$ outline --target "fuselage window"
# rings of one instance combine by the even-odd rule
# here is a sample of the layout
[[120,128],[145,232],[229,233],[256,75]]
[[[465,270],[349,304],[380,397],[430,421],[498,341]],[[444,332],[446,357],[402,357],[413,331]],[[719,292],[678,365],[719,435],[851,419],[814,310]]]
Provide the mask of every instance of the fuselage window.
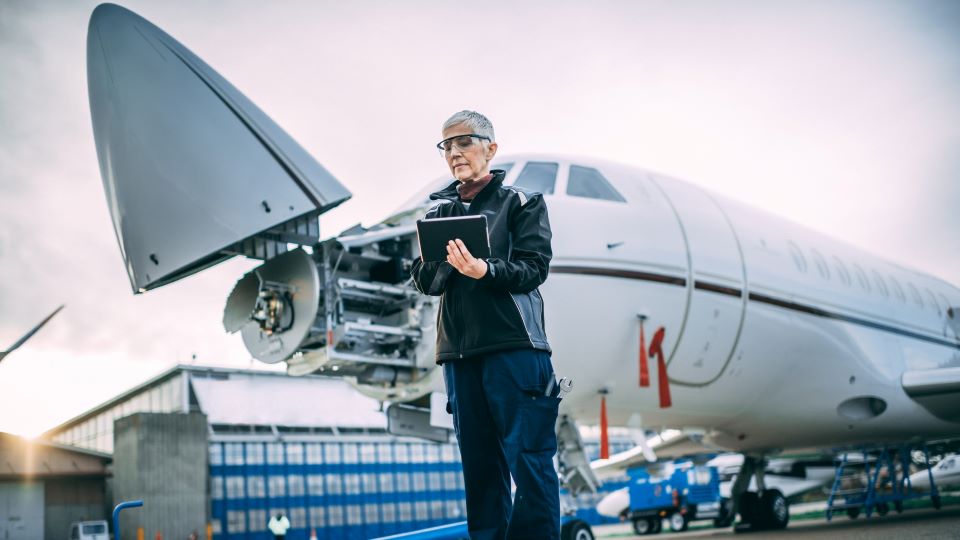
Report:
[[524,167],[514,185],[520,187],[547,195],[554,193],[558,164],[550,162],[528,162]]
[[889,297],[889,291],[885,282],[880,274],[875,270],[873,270],[872,273],[875,283],[877,286],[878,290],[883,297]]
[[567,195],[611,201],[620,202],[626,202],[625,200],[597,169],[573,165],[569,169],[569,176],[567,188]]
[[906,300],[904,292],[900,284],[892,275],[889,279],[893,289],[895,295],[900,302],[905,302]]
[[841,260],[837,257],[833,257],[834,264],[837,271],[838,276],[843,285],[847,286],[851,286],[851,278],[849,273],[847,269]]
[[911,296],[918,307],[923,308],[924,304],[921,294],[917,288],[912,282],[908,282],[908,289],[910,290]]
[[858,264],[854,263],[854,269],[858,282],[860,286],[864,291],[869,292],[871,288],[870,287],[869,281],[864,271]]
[[807,269],[807,263],[805,258],[801,250],[794,242],[790,241],[788,244],[792,259],[797,269],[802,273],[806,273]]
[[813,258],[818,271],[822,278],[829,280],[830,276],[829,269],[825,260],[821,254],[817,250],[813,249],[812,252]]
[[929,289],[925,289],[929,300],[935,313],[940,314],[940,307],[938,302],[932,291]]

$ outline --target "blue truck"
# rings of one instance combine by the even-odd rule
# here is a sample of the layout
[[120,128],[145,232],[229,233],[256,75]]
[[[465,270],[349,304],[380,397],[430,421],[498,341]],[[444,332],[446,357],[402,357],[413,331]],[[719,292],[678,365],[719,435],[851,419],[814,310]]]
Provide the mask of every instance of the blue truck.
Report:
[[722,527],[730,523],[731,506],[728,500],[721,498],[719,473],[716,467],[697,465],[688,460],[667,465],[663,475],[653,476],[645,466],[628,470],[630,503],[626,517],[632,522],[634,530],[639,535],[656,534],[661,531],[663,520],[667,519],[672,531],[684,531],[692,520],[712,519],[715,526]]

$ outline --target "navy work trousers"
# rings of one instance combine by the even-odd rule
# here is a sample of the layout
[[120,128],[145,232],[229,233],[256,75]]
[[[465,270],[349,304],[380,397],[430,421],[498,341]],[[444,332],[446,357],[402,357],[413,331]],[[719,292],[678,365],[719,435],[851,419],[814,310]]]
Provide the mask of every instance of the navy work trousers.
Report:
[[[550,380],[554,376],[549,353],[532,349],[516,349],[445,362],[443,366],[448,397],[460,450],[463,469],[469,534],[472,540],[534,539],[539,540],[559,539],[559,481],[553,462],[557,447],[555,427],[560,399],[544,394]],[[511,501],[511,474],[516,485],[515,499]]]

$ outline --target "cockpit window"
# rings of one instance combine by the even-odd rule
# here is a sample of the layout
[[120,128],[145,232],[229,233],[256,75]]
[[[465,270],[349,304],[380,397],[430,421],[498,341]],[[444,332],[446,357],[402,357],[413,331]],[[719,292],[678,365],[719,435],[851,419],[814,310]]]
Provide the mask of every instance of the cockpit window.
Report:
[[626,202],[622,196],[605,178],[597,169],[572,165],[569,172],[569,178],[567,188],[567,195],[619,202]]
[[553,194],[555,185],[558,168],[558,164],[550,162],[528,162],[524,167],[514,185],[523,188],[546,195]]

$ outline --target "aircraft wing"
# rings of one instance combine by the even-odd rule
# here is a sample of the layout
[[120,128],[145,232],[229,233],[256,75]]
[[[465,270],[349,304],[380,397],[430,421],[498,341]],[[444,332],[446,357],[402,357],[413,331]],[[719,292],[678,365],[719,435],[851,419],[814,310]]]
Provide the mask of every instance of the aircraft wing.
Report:
[[955,422],[960,421],[960,367],[950,367],[934,369],[909,371],[903,373],[901,377],[901,384],[904,390],[912,399],[920,404],[933,414],[942,419]]
[[[666,430],[662,433],[652,438],[647,441],[649,447],[655,454],[657,460],[668,460],[680,457],[707,454],[715,454],[722,451],[703,444],[699,433],[685,432],[678,430]],[[601,481],[610,478],[623,475],[627,469],[647,463],[651,463],[642,447],[638,445],[631,449],[614,455],[607,459],[600,459],[592,461],[590,465],[596,476]]]
[[9,348],[4,351],[0,351],[0,362],[8,355],[18,348],[29,339],[60,311],[65,307],[61,305],[49,315],[41,321],[18,340]]
[[88,90],[95,140],[104,188],[118,241],[134,294],[167,284],[239,254],[265,260],[287,251],[287,242],[311,245],[319,239],[318,215],[346,201],[352,194],[263,112],[205,62],[159,28],[127,9],[109,3],[96,7],[89,22],[87,45]]

